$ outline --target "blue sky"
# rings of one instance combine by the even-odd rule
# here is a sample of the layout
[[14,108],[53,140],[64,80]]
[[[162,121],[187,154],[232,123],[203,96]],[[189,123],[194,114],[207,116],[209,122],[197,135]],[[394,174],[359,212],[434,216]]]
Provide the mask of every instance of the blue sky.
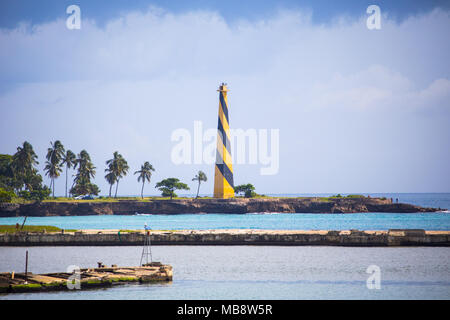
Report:
[[[116,150],[122,153],[131,166],[131,173],[120,183],[119,194],[139,194],[140,188],[132,174],[145,161],[150,161],[157,170],[145,193],[156,194],[154,184],[164,178],[175,175],[195,188],[191,179],[197,170],[205,171],[209,179],[202,188],[202,193],[213,193],[213,165],[174,165],[171,160],[171,134],[180,127],[193,131],[193,121],[202,121],[204,128],[217,128],[217,86],[224,81],[230,85],[229,107],[231,128],[280,129],[280,169],[277,175],[260,176],[260,165],[234,165],[236,184],[252,182],[259,193],[450,192],[450,126],[450,69],[448,33],[450,29],[450,8],[446,1],[104,1],[16,1],[2,0],[0,10],[0,153],[14,153],[19,144],[29,141],[38,153],[42,171],[45,152],[51,140],[60,139],[66,147],[77,153],[84,149],[90,153],[97,168],[96,182],[104,194],[109,190],[104,177],[105,162]],[[71,3],[81,6],[82,30],[67,30],[65,8]],[[381,30],[368,30],[366,8],[371,4],[380,5],[382,15]],[[56,182],[56,194],[64,194],[63,177]]]
[[41,0],[37,1],[31,0],[1,0],[0,5],[0,27],[15,27],[18,22],[26,21],[34,24],[41,23],[65,17],[65,8],[73,3],[83,7],[83,13],[86,17],[95,19],[99,23],[104,23],[110,19],[119,17],[122,13],[134,10],[146,10],[150,4],[175,13],[180,13],[190,10],[205,10],[219,12],[228,22],[237,19],[256,19],[270,17],[276,10],[312,10],[314,23],[327,23],[337,15],[360,16],[369,5],[376,4],[380,6],[394,18],[400,20],[417,13],[425,12],[437,7],[449,9],[450,1],[438,0],[421,1],[417,0],[376,1],[358,0],[345,0],[335,1],[323,0],[307,1],[283,0],[277,1],[243,0],[230,0],[226,1],[214,0],[195,0],[191,1],[181,0],[158,0],[154,1],[142,0],[80,0],[76,1],[70,0]]

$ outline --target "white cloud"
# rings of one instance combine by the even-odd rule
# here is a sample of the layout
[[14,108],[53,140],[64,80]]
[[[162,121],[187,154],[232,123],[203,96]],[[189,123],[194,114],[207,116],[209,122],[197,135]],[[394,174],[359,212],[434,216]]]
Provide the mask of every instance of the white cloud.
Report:
[[416,83],[396,72],[393,72],[382,66],[370,66],[369,68],[360,72],[346,76],[339,74],[333,76],[329,81],[325,81],[314,85],[310,95],[311,103],[310,108],[315,109],[319,108],[325,111],[331,108],[346,108],[357,110],[372,108],[379,111],[388,110],[392,111],[397,108],[401,108],[405,111],[414,112],[432,108],[444,110],[450,110],[450,105],[446,102],[450,101],[450,81],[447,79],[437,79],[424,88],[418,88]]

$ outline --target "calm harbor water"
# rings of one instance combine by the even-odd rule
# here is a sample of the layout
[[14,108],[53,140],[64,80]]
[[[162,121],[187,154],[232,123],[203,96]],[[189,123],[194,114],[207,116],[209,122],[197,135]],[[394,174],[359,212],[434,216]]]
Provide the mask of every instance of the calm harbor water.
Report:
[[[127,285],[104,289],[81,291],[0,295],[0,299],[450,299],[450,268],[449,264],[450,248],[378,248],[328,247],[198,246],[156,246],[152,248],[154,260],[171,264],[174,268],[174,282],[167,284],[137,285]],[[77,265],[81,267],[92,267],[100,260],[106,264],[138,265],[142,247],[17,247],[11,248],[1,247],[0,252],[0,272],[23,270],[25,249],[29,250],[31,272],[50,272],[66,270],[69,265]],[[381,289],[368,289],[365,282],[370,275],[365,271],[369,265],[378,265],[381,270]]]
[[[172,215],[137,215],[127,216],[119,215],[55,217],[27,217],[26,225],[51,225],[66,229],[142,229],[145,223],[155,230],[202,229],[267,229],[332,230],[347,230],[351,229],[368,230],[384,230],[402,228],[433,230],[450,230],[450,213],[415,213],[407,214],[385,213],[364,213],[360,214],[238,214],[194,214]],[[22,223],[24,217],[15,217],[13,218],[0,218],[0,225]]]

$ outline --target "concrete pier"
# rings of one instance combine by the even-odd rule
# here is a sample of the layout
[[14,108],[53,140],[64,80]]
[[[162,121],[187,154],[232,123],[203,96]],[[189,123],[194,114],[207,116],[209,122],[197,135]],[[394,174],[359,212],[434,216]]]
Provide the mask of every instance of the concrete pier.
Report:
[[[392,229],[388,231],[361,231],[357,230],[335,231],[319,230],[315,231],[289,230],[263,230],[234,229],[222,230],[189,230],[167,231],[151,231],[151,245],[269,245],[292,246],[318,245],[327,246],[450,246],[450,231],[427,231],[419,229]],[[140,246],[144,243],[145,231],[91,230],[73,232],[43,233],[6,233],[0,234],[0,246]]]
[[45,291],[54,291],[84,289],[96,287],[108,287],[117,284],[133,283],[160,282],[172,281],[173,274],[171,265],[163,265],[157,261],[140,267],[119,267],[115,266],[111,267],[102,266],[98,268],[89,268],[81,269],[75,273],[66,273],[62,272],[58,273],[40,274],[26,273],[0,273],[0,293],[38,292]]

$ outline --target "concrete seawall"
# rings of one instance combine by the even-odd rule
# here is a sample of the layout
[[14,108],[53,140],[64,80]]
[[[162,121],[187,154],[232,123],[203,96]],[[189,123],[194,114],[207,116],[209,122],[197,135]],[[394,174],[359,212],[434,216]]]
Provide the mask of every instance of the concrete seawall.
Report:
[[[356,230],[342,231],[263,230],[248,230],[234,229],[232,230],[187,230],[166,232],[162,231],[153,231],[151,235],[152,245],[269,245],[292,246],[318,245],[325,246],[438,246],[450,246],[450,231],[399,230],[379,231],[360,231]],[[88,230],[70,233],[32,233],[0,234],[0,246],[141,246],[144,242],[145,233],[140,231],[132,232],[120,232],[116,230],[101,231]]]

